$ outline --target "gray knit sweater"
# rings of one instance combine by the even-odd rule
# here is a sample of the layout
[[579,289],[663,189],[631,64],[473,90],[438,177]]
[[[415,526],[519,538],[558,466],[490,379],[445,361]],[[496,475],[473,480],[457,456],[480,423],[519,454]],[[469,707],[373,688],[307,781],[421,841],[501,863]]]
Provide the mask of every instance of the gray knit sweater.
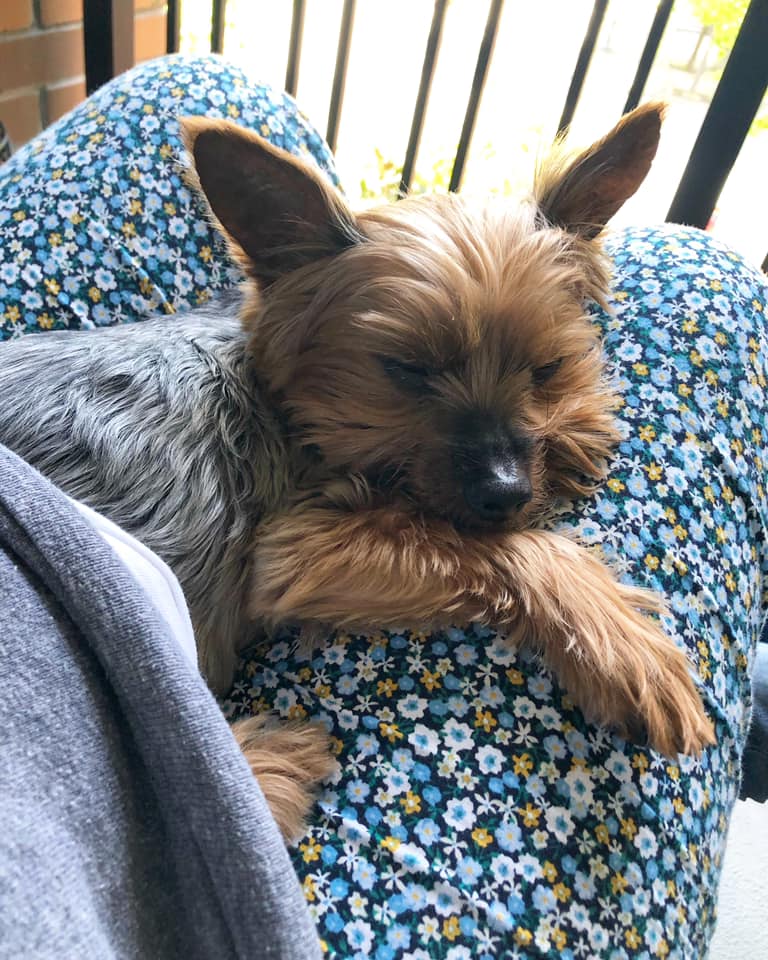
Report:
[[318,940],[288,856],[260,792],[216,704],[140,588],[110,549],[48,481],[0,446],[0,958],[17,960],[121,958],[227,960],[231,958],[284,958],[310,960],[320,955]]

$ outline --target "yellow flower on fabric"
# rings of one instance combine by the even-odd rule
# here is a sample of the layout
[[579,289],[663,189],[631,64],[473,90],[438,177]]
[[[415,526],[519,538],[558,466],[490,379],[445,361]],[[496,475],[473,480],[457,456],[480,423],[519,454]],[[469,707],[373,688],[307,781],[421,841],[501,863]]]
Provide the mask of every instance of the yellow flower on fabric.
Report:
[[636,362],[632,367],[633,371],[639,376],[647,376],[649,372],[648,364]]
[[557,877],[557,870],[553,863],[546,860],[542,866],[542,874],[549,883],[553,883]]
[[390,743],[394,743],[399,739],[403,739],[403,734],[399,729],[398,724],[394,723],[380,723],[379,728],[381,733]]
[[505,670],[505,674],[510,683],[514,685],[522,685],[524,682],[524,676],[520,671],[512,668]]
[[453,915],[443,922],[443,934],[448,940],[453,941],[460,935],[460,928],[458,918]]
[[531,828],[538,827],[540,816],[541,818],[542,810],[535,808],[529,801],[525,808],[518,808],[517,811],[521,816],[523,821],[524,826]]
[[594,831],[599,842],[604,844],[608,844],[610,837],[609,831],[607,825],[603,824],[599,824]]
[[295,720],[302,720],[307,718],[307,710],[300,704],[293,704],[288,710],[286,715],[288,719]]
[[552,940],[557,950],[563,951],[567,944],[567,937],[564,931],[557,926],[552,933]]
[[646,425],[640,428],[639,433],[640,439],[645,442],[649,442],[656,438],[656,433],[655,428],[651,425]]
[[479,845],[482,849],[493,842],[493,838],[486,828],[475,828],[472,832],[471,836],[475,843]]
[[683,321],[682,326],[684,333],[688,334],[692,334],[698,331],[698,324],[696,318],[691,317]]
[[428,691],[431,692],[435,689],[442,687],[440,676],[437,672],[434,673],[428,670],[425,670],[421,677],[421,681]]
[[401,845],[402,841],[390,835],[380,841],[380,844],[383,848],[395,853]]
[[88,295],[92,302],[97,303],[101,301],[102,297],[101,291],[95,286],[91,286],[88,291]]
[[686,529],[682,525],[678,524],[674,527],[673,531],[676,537],[681,541],[686,539],[688,535]]
[[476,710],[475,727],[482,727],[486,732],[490,732],[497,724],[497,721],[489,711]]
[[567,902],[571,895],[571,889],[562,882],[559,882],[553,886],[553,891],[559,902]]
[[408,791],[406,795],[400,798],[400,803],[404,808],[406,813],[418,813],[421,809],[421,799],[417,795],[410,791]]
[[299,849],[302,854],[304,862],[312,862],[319,859],[321,849],[321,845],[317,841],[311,838],[305,843],[300,844]]
[[625,489],[625,486],[623,482],[617,478],[611,478],[607,481],[607,485],[614,493],[619,493]]
[[377,682],[377,694],[380,696],[390,697],[398,690],[398,682],[388,677],[386,680]]
[[692,390],[690,386],[684,383],[680,383],[678,387],[678,392],[680,396],[688,398],[692,394]]
[[653,462],[645,468],[646,471],[650,480],[657,481],[661,479],[663,472],[661,466]]
[[20,316],[20,312],[18,307],[14,303],[6,309],[5,314],[6,319],[11,322],[16,322]]
[[622,894],[628,885],[628,882],[624,876],[618,872],[614,874],[611,880],[611,886],[613,894]]
[[521,927],[518,927],[515,933],[515,943],[519,946],[527,946],[532,942],[533,938],[532,932]]
[[515,775],[528,777],[533,767],[533,762],[529,755],[526,753],[519,756],[513,756],[513,770]]
[[641,945],[641,938],[635,926],[625,932],[625,940],[626,944],[629,949],[635,950]]
[[314,901],[316,898],[316,887],[315,880],[309,875],[305,877],[303,884],[303,891],[306,901]]
[[621,820],[621,834],[631,840],[632,840],[637,832],[637,827],[633,818],[630,817],[625,820]]
[[644,561],[646,566],[651,570],[656,570],[659,566],[659,558],[650,554],[647,554]]

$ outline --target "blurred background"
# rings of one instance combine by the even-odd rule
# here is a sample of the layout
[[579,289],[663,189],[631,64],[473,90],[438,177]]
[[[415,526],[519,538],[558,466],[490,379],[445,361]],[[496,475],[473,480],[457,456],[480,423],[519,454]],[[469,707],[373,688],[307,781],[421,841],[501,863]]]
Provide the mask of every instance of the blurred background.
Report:
[[[620,116],[652,23],[663,3],[652,0],[531,0],[500,5],[501,13],[464,172],[462,190],[471,194],[514,193],[529,186],[536,158],[553,141],[587,29],[600,7],[599,29],[570,126],[569,142],[582,146],[606,132]],[[335,149],[345,190],[355,203],[370,203],[397,196],[435,0],[359,0],[353,7],[348,63]],[[641,99],[664,99],[670,106],[659,155],[642,192],[619,213],[616,222],[656,222],[664,220],[749,3],[745,0],[674,0]],[[0,0],[0,117],[16,147],[85,96],[82,19],[84,0]],[[218,47],[253,78],[283,89],[295,3],[290,0],[201,0],[103,0],[89,5],[97,11],[128,6],[133,20],[132,63],[165,53],[167,12],[177,18],[178,49],[189,54],[211,50],[213,10],[223,11]],[[449,0],[411,186],[412,191],[447,190],[487,17],[494,0]],[[766,254],[768,229],[768,100],[764,99],[711,217],[709,228],[759,265]],[[305,114],[325,133],[330,106],[345,0],[305,0],[296,97]]]

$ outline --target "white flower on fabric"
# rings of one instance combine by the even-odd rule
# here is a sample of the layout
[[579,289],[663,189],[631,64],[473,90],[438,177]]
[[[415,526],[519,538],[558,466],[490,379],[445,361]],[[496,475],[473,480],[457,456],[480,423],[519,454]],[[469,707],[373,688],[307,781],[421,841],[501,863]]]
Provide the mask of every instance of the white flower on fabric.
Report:
[[634,843],[640,852],[641,856],[647,859],[654,857],[658,849],[658,843],[654,834],[649,827],[643,826],[638,831],[634,839]]
[[345,935],[350,948],[356,953],[366,954],[369,953],[373,940],[373,932],[371,926],[360,918],[352,923],[345,924]]
[[408,736],[408,741],[413,747],[416,754],[420,756],[428,756],[436,754],[439,746],[439,736],[437,732],[421,724],[417,724],[414,728],[413,732]]
[[485,745],[477,751],[476,757],[480,770],[483,774],[493,774],[502,772],[504,757],[501,751],[494,747],[489,745]]
[[574,823],[570,812],[566,808],[559,806],[549,808],[546,812],[545,816],[547,827],[554,835],[558,841],[565,842],[573,832],[574,828]]
[[472,729],[467,724],[458,722],[452,717],[445,725],[443,732],[444,739],[451,749],[457,751],[470,749],[473,745]]
[[449,800],[443,818],[449,826],[458,831],[462,831],[472,829],[476,820],[476,816],[474,811],[474,807],[470,799],[455,799]]

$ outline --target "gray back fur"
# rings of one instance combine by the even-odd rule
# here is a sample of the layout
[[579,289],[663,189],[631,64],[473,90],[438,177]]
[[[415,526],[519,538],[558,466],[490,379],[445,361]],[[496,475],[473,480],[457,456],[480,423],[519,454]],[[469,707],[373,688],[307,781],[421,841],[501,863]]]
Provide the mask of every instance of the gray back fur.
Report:
[[176,316],[102,330],[34,335],[0,344],[0,440],[67,492],[113,520],[161,556],[175,572],[187,597],[196,631],[201,668],[214,689],[221,690],[231,681],[236,645],[248,638],[243,609],[248,560],[256,524],[282,500],[288,475],[287,458],[279,427],[261,396],[248,361],[235,301]]

